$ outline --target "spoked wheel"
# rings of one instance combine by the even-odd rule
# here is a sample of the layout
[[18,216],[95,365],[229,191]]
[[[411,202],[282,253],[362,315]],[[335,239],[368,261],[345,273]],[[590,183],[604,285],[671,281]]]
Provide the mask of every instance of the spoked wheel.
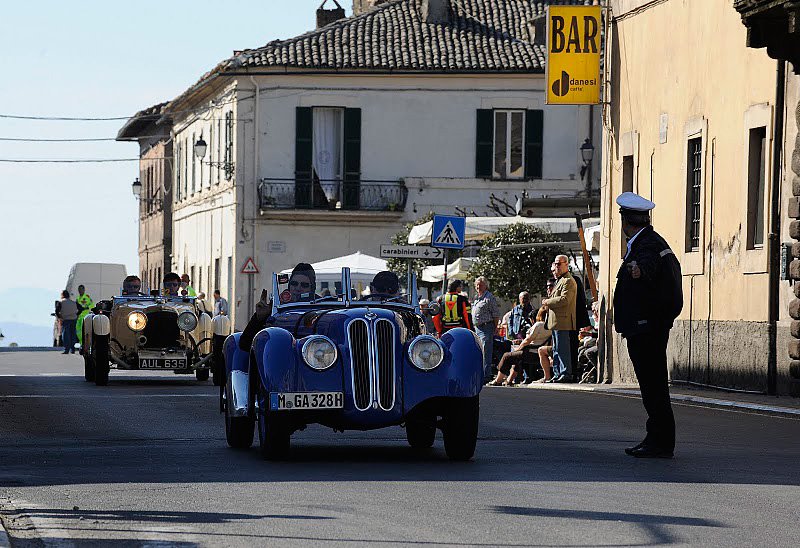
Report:
[[94,381],[97,386],[104,386],[108,385],[110,367],[109,346],[109,336],[94,335],[93,339],[92,350],[92,359],[94,366]]
[[264,388],[256,372],[254,376],[257,383],[256,398],[256,410],[259,438],[259,449],[262,457],[268,460],[279,460],[287,457],[290,446],[290,432],[284,421],[275,416],[274,412],[269,412],[269,395]]
[[413,449],[421,450],[431,448],[435,439],[436,429],[435,424],[422,422],[408,422],[406,425],[406,434],[408,442]]
[[474,454],[477,438],[479,418],[479,395],[471,398],[455,398],[450,401],[448,410],[442,427],[445,450],[448,457],[452,460],[465,461],[471,459]]

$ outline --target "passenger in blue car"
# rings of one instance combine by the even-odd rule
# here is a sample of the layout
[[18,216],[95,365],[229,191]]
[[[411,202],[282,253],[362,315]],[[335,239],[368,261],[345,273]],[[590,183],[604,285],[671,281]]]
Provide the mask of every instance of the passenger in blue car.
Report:
[[[291,302],[297,302],[310,301],[315,298],[316,280],[316,275],[312,265],[305,263],[298,263],[292,271],[288,284],[288,290],[291,297]],[[264,289],[256,306],[255,312],[242,333],[239,342],[239,347],[244,351],[249,352],[254,338],[259,331],[267,327],[272,308],[272,303],[269,299],[268,291]]]
[[389,298],[398,296],[400,287],[399,286],[399,279],[397,275],[390,271],[382,271],[375,275],[375,276],[370,284],[370,295],[380,297]]

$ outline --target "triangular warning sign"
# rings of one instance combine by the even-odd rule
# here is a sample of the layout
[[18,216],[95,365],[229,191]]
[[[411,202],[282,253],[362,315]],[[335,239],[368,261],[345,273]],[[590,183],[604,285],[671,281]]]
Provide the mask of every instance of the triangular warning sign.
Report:
[[241,273],[246,274],[256,274],[260,272],[256,265],[252,258],[253,257],[248,257],[242,268]]
[[435,240],[434,244],[441,244],[462,245],[462,244],[454,227],[452,222],[448,221]]

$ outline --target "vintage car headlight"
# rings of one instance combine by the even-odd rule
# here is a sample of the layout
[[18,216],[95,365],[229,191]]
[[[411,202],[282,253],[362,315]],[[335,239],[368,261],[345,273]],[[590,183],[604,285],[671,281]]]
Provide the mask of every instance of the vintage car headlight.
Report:
[[144,330],[147,324],[147,316],[143,312],[137,311],[132,311],[128,316],[127,323],[129,328],[134,331],[138,332]]
[[338,352],[334,343],[326,337],[322,336],[313,336],[304,343],[302,349],[303,358],[308,365],[315,370],[321,371],[333,366],[337,359]]
[[188,332],[192,331],[196,328],[198,321],[197,317],[191,312],[186,311],[180,314],[177,319],[177,323],[179,328],[183,331]]
[[429,336],[420,336],[410,343],[408,352],[411,363],[417,368],[424,371],[429,371],[434,369],[440,365],[444,358],[444,349],[440,342],[434,338]]

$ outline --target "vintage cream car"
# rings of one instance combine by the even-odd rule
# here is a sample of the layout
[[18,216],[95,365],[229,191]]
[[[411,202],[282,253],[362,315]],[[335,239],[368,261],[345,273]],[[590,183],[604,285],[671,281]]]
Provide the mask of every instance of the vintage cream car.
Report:
[[216,370],[222,366],[222,348],[225,339],[230,333],[230,320],[225,316],[218,316],[212,320],[208,314],[199,310],[195,298],[157,295],[117,296],[110,301],[102,301],[91,315],[86,317],[83,323],[85,379],[99,386],[107,386],[111,364],[116,365],[117,369],[158,371],[171,370],[178,374],[195,374],[198,381],[208,381],[210,372],[214,372],[214,385],[222,385],[224,373]]

